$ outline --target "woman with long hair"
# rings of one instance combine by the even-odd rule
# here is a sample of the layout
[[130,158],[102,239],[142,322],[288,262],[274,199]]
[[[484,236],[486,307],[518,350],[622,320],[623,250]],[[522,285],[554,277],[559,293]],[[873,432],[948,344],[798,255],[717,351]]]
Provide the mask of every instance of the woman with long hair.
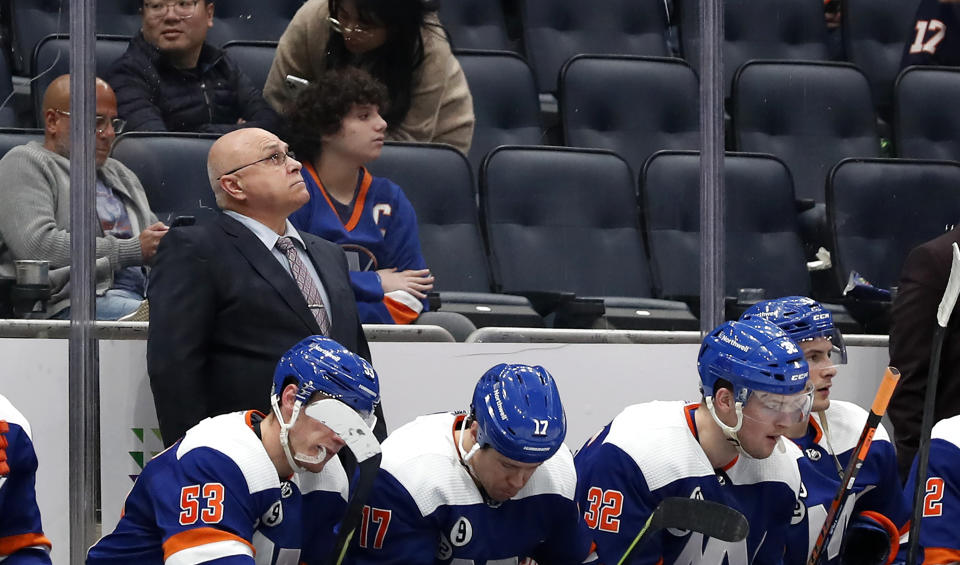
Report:
[[281,38],[264,90],[265,99],[280,113],[288,115],[296,97],[296,79],[287,80],[288,75],[311,82],[328,70],[355,67],[363,69],[387,87],[389,108],[384,117],[388,124],[386,139],[393,140],[447,143],[466,153],[472,140],[474,121],[472,100],[464,74],[452,52],[445,32],[428,0],[308,0],[294,17]]

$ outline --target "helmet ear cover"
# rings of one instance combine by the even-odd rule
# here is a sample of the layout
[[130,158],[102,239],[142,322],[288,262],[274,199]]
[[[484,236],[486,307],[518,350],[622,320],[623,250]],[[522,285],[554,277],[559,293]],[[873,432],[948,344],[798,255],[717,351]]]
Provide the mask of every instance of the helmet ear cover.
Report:
[[477,422],[477,443],[481,448],[488,445],[507,458],[520,462],[539,463],[549,459],[562,445],[566,432],[566,419],[554,378],[543,367],[514,364],[500,364],[490,369],[481,377],[476,386],[467,425],[473,421]]

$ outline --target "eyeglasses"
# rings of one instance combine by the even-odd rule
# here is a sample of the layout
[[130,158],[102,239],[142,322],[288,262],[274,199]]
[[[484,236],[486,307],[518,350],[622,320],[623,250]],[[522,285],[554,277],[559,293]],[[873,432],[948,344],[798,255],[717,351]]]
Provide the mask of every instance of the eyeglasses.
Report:
[[160,19],[165,16],[169,7],[172,7],[174,15],[181,18],[188,18],[193,15],[200,0],[175,0],[157,1],[145,1],[143,5],[143,12],[147,17],[155,19]]
[[297,159],[292,151],[282,152],[278,151],[268,156],[247,164],[243,165],[224,173],[217,178],[218,181],[224,176],[233,174],[244,168],[266,161],[270,161],[274,166],[281,167],[285,165],[288,158],[293,159]]
[[328,26],[334,31],[342,35],[346,34],[369,35],[373,31],[358,24],[350,26],[343,24],[337,19],[328,15],[327,20]]
[[[105,132],[108,125],[112,126],[113,129],[116,134],[121,134],[126,124],[125,120],[118,118],[109,119],[101,115],[95,115],[95,129],[96,133],[101,135]],[[63,115],[67,117],[71,117],[70,111],[65,111],[58,109],[53,110],[59,114]]]

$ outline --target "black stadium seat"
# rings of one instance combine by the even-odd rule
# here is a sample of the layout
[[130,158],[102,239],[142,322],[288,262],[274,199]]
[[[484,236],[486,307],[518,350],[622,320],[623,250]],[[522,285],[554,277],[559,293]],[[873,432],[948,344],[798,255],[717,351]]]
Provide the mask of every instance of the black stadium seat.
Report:
[[[69,0],[9,0],[11,24],[11,45],[13,54],[14,70],[20,75],[29,75],[32,70],[29,66],[37,44],[44,38],[50,35],[69,33]],[[131,36],[137,33],[141,26],[140,0],[96,0],[96,33],[106,35]]]
[[896,83],[894,126],[894,136],[897,155],[904,158],[921,159],[939,159],[960,160],[960,106],[956,105],[960,97],[960,69],[953,67],[915,66],[905,69],[899,76]]
[[498,288],[505,292],[530,296],[537,311],[555,313],[554,325],[606,325],[623,329],[697,329],[697,322],[684,303],[654,299],[650,270],[645,256],[643,235],[639,228],[635,182],[626,161],[608,151],[544,147],[507,147],[496,148],[486,159],[481,170],[481,209],[490,249],[494,277]]
[[787,165],[792,176],[796,197],[805,201],[806,210],[801,218],[801,228],[810,258],[819,246],[829,246],[826,224],[824,186],[830,168],[841,159],[848,157],[879,157],[880,144],[867,80],[857,68],[848,63],[824,63],[797,61],[751,61],[742,66],[736,74],[733,89],[733,118],[735,146],[738,151],[770,153],[782,159]]
[[844,50],[848,60],[862,70],[870,83],[874,103],[884,117],[888,118],[893,96],[893,85],[899,70],[906,43],[912,39],[914,33],[913,24],[919,0],[841,0],[843,17],[842,21]]
[[667,28],[667,16],[663,0],[595,0],[587,4],[579,0],[520,0],[526,52],[536,75],[539,92],[555,92],[558,87],[558,73],[565,61],[575,54],[617,54],[663,56],[669,55],[666,36]]
[[492,282],[479,224],[477,206],[470,167],[463,155],[451,146],[435,144],[387,142],[380,157],[369,165],[372,174],[389,178],[401,186],[416,211],[421,247],[426,263],[436,278],[434,290],[439,293],[441,312],[456,312],[466,315],[477,326],[505,326],[542,327],[543,321],[524,297],[491,293]]
[[[768,1],[746,0],[724,0],[724,26],[723,59],[725,91],[729,97],[732,78],[739,67],[748,60],[758,59],[829,60],[822,0],[782,0]],[[681,46],[684,58],[696,69],[700,67],[699,0],[676,0],[679,13]]]
[[473,99],[475,120],[473,139],[468,156],[475,175],[485,155],[492,149],[500,145],[537,145],[543,143],[543,136],[538,95],[532,71],[523,59],[514,53],[501,51],[457,51],[456,55],[468,82]]
[[[31,91],[37,127],[43,127],[42,102],[44,93],[51,82],[60,75],[69,73],[70,61],[70,41],[67,35],[53,35],[45,38],[38,43],[31,63],[32,75],[34,79],[31,83]],[[96,40],[95,51],[96,74],[102,77],[113,62],[125,52],[129,44],[129,37],[119,36],[102,36],[98,35]]]
[[255,40],[278,41],[295,13],[303,4],[305,0],[231,0],[215,3],[214,23],[208,32],[208,42],[215,45],[222,45],[232,40]]
[[[767,298],[790,295],[809,295],[811,288],[799,232],[790,173],[782,161],[770,155],[737,153],[727,153],[724,160],[725,230],[725,296],[735,299],[740,288],[763,288]],[[651,261],[660,296],[696,303],[700,293],[700,257],[699,151],[663,151],[655,154],[648,160],[640,177],[641,208],[650,249]]]
[[897,283],[902,265],[910,249],[943,233],[960,220],[960,163],[949,161],[935,161],[896,159],[844,159],[831,170],[827,186],[827,210],[834,242],[834,261],[840,282],[845,284],[850,271],[855,269],[876,287],[889,289]]
[[193,215],[200,221],[211,218],[218,210],[207,175],[206,162],[209,149],[218,136],[214,134],[152,132],[129,132],[117,137],[113,150],[112,156],[133,170],[143,185],[152,210],[161,221],[168,222],[178,215]]
[[648,156],[661,149],[699,149],[698,83],[696,75],[686,63],[679,59],[581,55],[569,60],[562,70],[559,101],[565,144],[572,147],[586,147],[612,150],[625,159],[638,174]]
[[277,47],[277,41],[230,41],[223,45],[223,50],[227,55],[252,81],[255,86],[260,89],[264,87]]
[[8,151],[14,147],[28,143],[30,141],[38,141],[42,143],[44,139],[44,131],[40,129],[0,128],[0,158],[2,158]]
[[448,31],[453,49],[507,50],[511,51],[515,49],[508,36],[503,8],[499,0],[449,0],[442,2],[439,12],[440,21]]

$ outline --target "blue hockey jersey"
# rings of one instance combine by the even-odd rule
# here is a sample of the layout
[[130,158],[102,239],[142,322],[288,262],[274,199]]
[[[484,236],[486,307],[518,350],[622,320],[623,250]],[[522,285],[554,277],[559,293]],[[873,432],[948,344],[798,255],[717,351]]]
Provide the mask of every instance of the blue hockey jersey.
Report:
[[35,480],[38,463],[31,438],[30,426],[26,419],[4,396],[0,395],[0,562],[21,565],[51,564],[49,553],[52,543],[44,536],[39,509],[36,501]]
[[[960,561],[960,415],[937,422],[932,431],[929,464],[925,488],[920,535],[920,546],[924,548],[923,563],[930,565],[948,564]],[[912,504],[917,468],[916,457],[904,490],[904,498],[908,504]],[[906,557],[904,550],[900,557]]]
[[359,317],[362,323],[399,324],[412,323],[427,306],[427,302],[418,300],[406,291],[394,291],[384,295],[377,269],[394,268],[402,270],[427,268],[420,247],[415,211],[400,187],[388,179],[373,176],[365,169],[361,169],[358,189],[349,220],[344,224],[311,163],[304,162],[301,172],[311,197],[310,201],[289,217],[291,223],[297,228],[342,246],[349,257],[351,285],[356,298]]
[[357,532],[347,562],[355,564],[417,564],[498,565],[515,564],[528,557],[545,564],[558,565],[580,563],[589,555],[590,541],[573,498],[576,484],[576,475],[571,454],[566,446],[536,469],[527,483],[516,496],[495,507],[486,504],[467,470],[460,461],[453,433],[465,416],[444,413],[421,417],[393,432],[382,445],[383,457],[380,470],[364,511],[365,520]]
[[905,48],[901,64],[901,68],[913,65],[941,65],[956,66],[960,65],[960,3],[948,0],[921,0],[911,27],[912,33]]
[[[806,436],[792,440],[803,450],[803,456],[799,461],[802,483],[800,495],[791,528],[787,563],[805,564],[820,532],[831,502],[839,487],[841,477],[829,446],[835,449],[840,466],[845,468],[858,441],[868,414],[865,410],[852,403],[833,400],[825,413],[830,436],[828,445],[819,414],[811,414]],[[898,494],[901,490],[894,447],[883,427],[879,427],[875,434],[868,454],[857,476],[852,492],[841,510],[840,522],[823,555],[823,563],[838,564],[843,535],[850,520],[865,511],[887,527],[893,544],[899,539],[900,531],[909,519],[910,508]]]
[[771,456],[761,461],[742,454],[721,469],[714,468],[698,442],[694,414],[698,405],[679,402],[652,402],[627,407],[580,450],[575,459],[578,476],[577,498],[587,524],[592,530],[600,561],[607,564],[618,562],[661,500],[669,496],[700,498],[724,504],[741,512],[749,520],[749,537],[738,543],[723,542],[696,532],[665,530],[634,552],[634,563],[692,564],[701,563],[740,565],[780,564],[783,560],[788,530],[797,499],[800,478],[796,463],[801,454],[794,444],[782,438]]
[[141,565],[207,562],[268,565],[320,563],[331,549],[334,539],[333,529],[346,507],[348,484],[346,476],[337,458],[332,458],[320,473],[296,473],[292,480],[282,480],[253,428],[251,419],[256,412],[227,414],[203,420],[176,443],[147,464],[126,499],[121,519],[113,533],[105,536],[88,551],[87,565],[134,563]]

